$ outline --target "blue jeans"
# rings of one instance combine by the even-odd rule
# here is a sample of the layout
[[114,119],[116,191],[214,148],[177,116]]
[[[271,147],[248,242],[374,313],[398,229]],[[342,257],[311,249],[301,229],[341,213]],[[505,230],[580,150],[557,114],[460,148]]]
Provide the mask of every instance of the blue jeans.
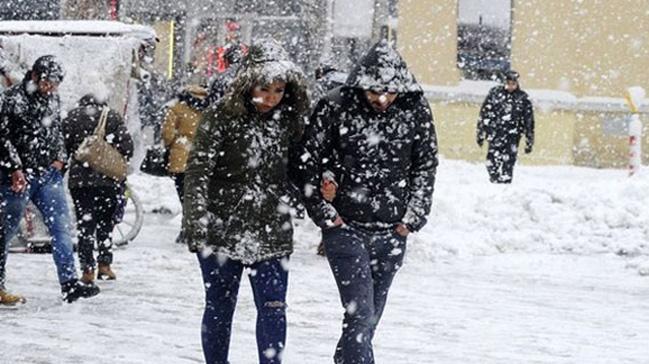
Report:
[[345,310],[342,333],[338,343],[333,361],[338,364],[374,364],[372,341],[377,326],[383,313],[389,289],[393,279],[403,262],[407,239],[393,232],[374,233],[348,226],[322,230],[325,252],[338,287],[342,304]]
[[42,214],[44,223],[47,227],[52,238],[53,249],[52,254],[57,270],[58,278],[61,284],[77,278],[74,259],[72,238],[71,233],[72,228],[70,220],[69,211],[64,190],[63,179],[61,172],[52,168],[37,174],[31,174],[27,176],[27,185],[26,190],[20,193],[16,193],[11,190],[11,185],[5,181],[0,187],[0,193],[5,204],[4,209],[5,217],[4,221],[5,239],[7,243],[2,253],[4,258],[0,267],[0,288],[4,287],[5,269],[8,243],[17,233],[20,220],[24,213],[27,203],[31,200]]
[[231,333],[232,321],[237,301],[237,297],[244,266],[251,269],[249,277],[252,288],[257,311],[256,336],[260,364],[280,364],[286,338],[286,297],[288,278],[288,272],[285,265],[289,257],[273,259],[246,266],[240,262],[212,254],[204,258],[200,252],[197,254],[202,273],[205,290],[205,307],[202,323],[202,343],[206,364],[228,364],[228,356]]

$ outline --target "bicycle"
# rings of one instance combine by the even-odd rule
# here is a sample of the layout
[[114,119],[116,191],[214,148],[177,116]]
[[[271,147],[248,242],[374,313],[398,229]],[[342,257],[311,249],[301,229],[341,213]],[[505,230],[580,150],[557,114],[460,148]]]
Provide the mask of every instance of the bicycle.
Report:
[[[16,253],[47,252],[51,252],[51,238],[46,227],[42,221],[42,217],[36,207],[30,201],[21,220],[18,233],[9,243],[9,252]],[[126,189],[125,193],[126,205],[124,208],[124,213],[119,223],[115,225],[113,232],[113,245],[120,247],[125,246],[136,238],[142,228],[144,217],[144,212],[141,202],[130,186],[126,183]],[[75,213],[70,195],[67,193],[68,204],[70,211],[70,215],[73,222],[72,230],[73,241],[76,249],[76,243],[77,237]]]

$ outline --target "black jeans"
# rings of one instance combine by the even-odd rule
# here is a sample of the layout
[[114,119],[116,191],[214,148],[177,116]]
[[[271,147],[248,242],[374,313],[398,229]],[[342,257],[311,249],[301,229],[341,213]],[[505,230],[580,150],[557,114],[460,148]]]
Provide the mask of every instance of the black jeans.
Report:
[[82,270],[94,268],[96,264],[93,251],[96,242],[99,253],[97,259],[99,263],[111,264],[113,260],[112,247],[112,231],[114,227],[114,214],[123,197],[120,186],[110,187],[72,188],[70,190],[75,209],[78,234],[78,249],[80,265]]
[[406,246],[406,239],[395,232],[374,233],[347,226],[323,229],[323,239],[326,255],[337,284],[342,304],[345,309],[342,334],[337,345],[333,361],[337,364],[374,364],[372,341],[377,326],[383,313],[392,281],[403,262]]

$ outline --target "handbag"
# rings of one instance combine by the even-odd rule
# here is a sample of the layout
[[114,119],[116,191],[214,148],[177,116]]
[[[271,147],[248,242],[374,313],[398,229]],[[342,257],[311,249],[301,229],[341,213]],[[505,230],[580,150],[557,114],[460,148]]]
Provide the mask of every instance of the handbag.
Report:
[[167,169],[169,157],[169,149],[162,145],[153,145],[149,147],[148,146],[145,157],[140,167],[140,171],[147,174],[155,176],[169,176],[169,173]]
[[75,153],[75,159],[80,162],[85,163],[91,168],[103,175],[121,182],[126,179],[127,173],[127,162],[125,157],[113,146],[105,140],[106,129],[106,125],[109,109],[104,107],[101,114],[99,122],[93,134],[85,138]]

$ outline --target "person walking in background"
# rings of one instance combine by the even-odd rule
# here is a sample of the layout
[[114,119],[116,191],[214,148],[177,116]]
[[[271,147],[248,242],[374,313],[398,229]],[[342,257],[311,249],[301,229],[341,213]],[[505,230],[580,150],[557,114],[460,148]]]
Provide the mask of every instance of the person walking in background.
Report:
[[[199,123],[204,109],[207,92],[204,88],[197,86],[189,86],[179,93],[176,103],[168,109],[162,127],[162,138],[165,145],[169,150],[168,165],[168,171],[175,183],[177,194],[182,205],[184,201],[184,181],[186,165]],[[183,243],[184,239],[184,232],[181,230],[176,239],[176,243]]]
[[243,59],[247,53],[248,47],[241,43],[234,43],[232,44],[228,44],[223,50],[224,69],[220,72],[215,74],[211,79],[208,94],[206,101],[206,106],[211,107],[215,106],[227,92],[228,88],[234,79]]
[[289,150],[300,141],[304,120],[309,104],[303,75],[281,47],[273,41],[263,41],[252,46],[228,92],[222,101],[206,112],[198,130],[185,174],[184,219],[183,224],[189,250],[196,253],[203,277],[205,292],[205,307],[202,324],[202,342],[206,362],[212,364],[227,364],[232,322],[241,278],[245,268],[251,268],[249,276],[257,310],[256,337],[260,364],[280,364],[286,340],[286,298],[288,279],[288,261],[293,249],[293,231],[289,205],[285,202],[294,178],[289,176],[292,169]]
[[[78,253],[82,276],[81,281],[86,284],[94,284],[95,274],[97,279],[113,280],[117,277],[111,267],[113,261],[112,244],[112,234],[115,224],[114,217],[116,209],[123,203],[123,183],[96,171],[86,164],[70,158],[68,185],[75,209],[78,235]],[[86,137],[93,134],[98,124],[103,110],[108,107],[106,101],[92,94],[87,94],[80,99],[76,108],[72,110],[64,120],[62,126],[66,149],[69,156],[73,156]],[[133,154],[133,142],[120,115],[113,110],[108,110],[106,122],[106,141],[116,149],[128,160]],[[95,260],[93,251],[96,244],[99,254]]]
[[[81,297],[90,297],[99,293],[99,289],[95,284],[87,285],[78,281],[74,258],[71,233],[72,227],[63,182],[62,170],[68,158],[61,130],[60,113],[60,102],[57,90],[64,77],[63,69],[54,57],[49,55],[38,58],[21,83],[14,86],[5,92],[2,108],[0,112],[0,138],[11,155],[8,159],[10,162],[2,167],[3,177],[0,186],[0,194],[5,202],[5,241],[10,241],[17,232],[20,220],[27,204],[31,200],[41,213],[51,236],[53,249],[52,255],[57,268],[58,279],[61,286],[63,299],[70,303]],[[4,272],[6,264],[7,245],[6,243],[0,268],[0,290],[4,290]]]
[[[306,130],[303,144],[304,166],[306,176],[305,203],[310,217],[322,230],[325,253],[337,284],[342,304],[345,310],[342,331],[334,356],[335,363],[354,364],[373,364],[374,360],[372,340],[384,309],[392,281],[403,262],[407,237],[412,232],[420,230],[426,223],[430,208],[437,164],[437,145],[432,113],[422,91],[399,54],[387,41],[380,41],[369,50],[352,71],[344,86],[332,91],[318,103]],[[333,202],[327,202],[325,181],[330,181],[329,187],[337,187]]]
[[526,92],[520,89],[519,74],[513,70],[505,73],[505,84],[491,88],[481,108],[479,119],[477,123],[477,143],[481,148],[486,139],[488,143],[487,160],[486,164],[491,183],[511,183],[513,179],[513,171],[517,157],[520,139],[524,134],[526,139],[525,153],[528,154],[532,152],[534,141],[534,116],[532,104]]

